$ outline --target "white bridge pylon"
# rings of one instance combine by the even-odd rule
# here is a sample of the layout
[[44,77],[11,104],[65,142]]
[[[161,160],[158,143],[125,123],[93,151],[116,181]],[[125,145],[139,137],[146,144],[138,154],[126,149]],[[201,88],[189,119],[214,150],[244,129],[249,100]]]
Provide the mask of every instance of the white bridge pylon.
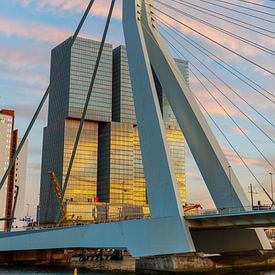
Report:
[[[182,218],[182,208],[174,171],[166,139],[165,131],[153,77],[152,67],[156,74],[183,133],[216,207],[220,209],[234,207],[242,208],[249,205],[249,201],[234,172],[230,170],[230,165],[210,128],[176,63],[169,51],[167,46],[157,29],[154,13],[152,8],[153,0],[124,0],[123,11],[123,24],[131,78],[143,160],[147,191],[151,214],[153,218],[175,217],[176,222],[173,226],[182,226],[182,235],[185,239],[182,243],[183,250],[188,249],[193,250],[188,227]],[[260,248],[270,249],[270,245],[262,229],[255,229],[255,249]],[[248,239],[243,241],[254,242]]]

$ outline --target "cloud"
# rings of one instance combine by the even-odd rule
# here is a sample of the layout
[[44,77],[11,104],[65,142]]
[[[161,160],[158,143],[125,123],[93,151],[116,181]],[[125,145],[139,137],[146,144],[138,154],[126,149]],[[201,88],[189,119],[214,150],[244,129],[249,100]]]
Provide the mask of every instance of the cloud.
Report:
[[[22,104],[10,104],[4,108],[9,109],[15,110],[15,116],[21,119],[28,119],[32,118],[35,112],[36,106],[32,103]],[[42,108],[42,109],[38,118],[42,121],[45,122],[47,119],[47,108]]]
[[[254,157],[249,157],[243,156],[243,154],[239,152],[245,163],[251,168],[251,165],[255,167],[258,167],[266,169],[268,171],[270,168],[265,160],[260,160]],[[228,160],[233,163],[239,165],[244,165],[242,161],[239,156],[237,156],[235,152],[230,148],[225,146],[222,146],[224,152]],[[272,163],[275,163],[275,162],[274,158],[273,160]]]
[[6,46],[0,46],[0,63],[4,63],[9,62],[9,64],[13,64],[13,67],[18,69],[19,70],[23,69],[24,68],[33,68],[39,66],[41,66],[45,68],[48,68],[49,63],[49,59],[45,53],[39,52],[29,48],[28,49],[24,48],[13,48]]
[[38,94],[41,94],[41,89],[44,89],[47,85],[48,81],[49,63],[49,58],[46,52],[44,54],[43,50],[35,50],[31,47],[27,48],[22,48],[10,47],[8,45],[4,46],[0,46],[0,61],[1,77],[5,77],[10,80],[12,79],[13,83],[17,83],[17,86],[20,86],[20,90],[17,91],[21,93],[25,90],[31,91]]
[[[209,114],[212,115],[216,115],[225,117],[229,117],[228,116],[222,108],[222,107],[218,105],[214,99],[205,91],[201,90],[199,90],[197,86],[193,90],[195,94]],[[223,107],[227,112],[230,116],[241,116],[240,114],[235,107],[231,106],[233,105],[227,101],[221,94],[213,92],[214,91],[210,89],[211,92],[218,101],[221,102]],[[202,109],[199,103],[198,103],[203,112],[205,116],[207,116],[206,112]]]
[[[42,10],[49,9],[56,11],[62,12],[67,11],[71,11],[79,13],[85,11],[88,5],[89,1],[89,0],[76,1],[74,0],[39,0],[41,1],[33,0],[19,0],[22,6],[34,5],[36,6],[38,10]],[[94,5],[92,8],[92,13],[93,15],[105,17],[107,15],[110,5],[110,1],[95,1]],[[122,17],[122,5],[121,1],[115,1],[117,2],[113,13],[113,17],[117,19],[121,19]]]
[[14,35],[43,42],[48,42],[56,44],[64,40],[71,35],[71,32],[67,29],[62,28],[44,24],[36,22],[21,20],[12,18],[6,18],[2,17],[0,20],[0,32],[4,33],[5,35],[10,36]]

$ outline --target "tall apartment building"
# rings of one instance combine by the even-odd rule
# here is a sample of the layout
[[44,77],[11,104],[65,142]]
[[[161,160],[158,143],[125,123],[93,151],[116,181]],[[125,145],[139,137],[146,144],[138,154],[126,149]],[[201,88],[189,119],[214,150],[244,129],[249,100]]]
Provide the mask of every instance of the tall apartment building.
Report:
[[[86,119],[65,196],[68,213],[83,219],[89,219],[92,211],[91,207],[96,197],[101,202],[107,202],[113,204],[132,204],[143,207],[147,203],[146,190],[135,112],[126,48],[122,46],[112,50],[112,45],[106,43],[103,53],[88,109]],[[41,214],[40,218],[42,223],[53,222],[56,214],[57,200],[53,190],[48,172],[54,170],[60,183],[64,181],[76,134],[90,82],[99,46],[99,42],[78,38],[74,44],[71,53],[67,56],[59,75],[58,80],[50,94],[48,125],[44,130],[40,200]],[[185,202],[184,139],[161,88],[156,79],[160,103],[167,132],[168,141],[173,159],[182,200]],[[69,40],[69,39],[52,50],[51,73],[51,80],[56,71]],[[184,75],[188,78],[186,61],[177,61]]]
[[[0,148],[1,152],[0,163],[0,178],[2,178],[9,164],[13,151],[14,146],[16,147],[17,134],[14,130],[14,111],[8,110],[2,110],[0,113]],[[8,218],[11,213],[13,196],[14,189],[14,185],[15,169],[13,168],[6,181],[3,187],[0,191],[0,212],[1,218]],[[8,224],[4,221],[0,223],[0,230],[2,231],[7,228]]]
[[[16,209],[15,216],[18,220],[24,216],[21,216],[22,212],[22,208],[24,208],[24,204],[26,177],[27,149],[27,143],[26,143],[18,157],[15,164],[10,173],[3,187],[0,191],[0,217],[7,219],[11,218],[14,200],[14,195],[15,185],[18,185],[20,189],[18,199],[18,206]],[[0,110],[0,153],[1,151],[0,160],[0,178],[1,180],[5,172],[9,165],[10,161],[13,156],[18,145],[18,130],[14,130],[14,111],[10,110]],[[10,221],[6,220],[7,221],[0,221],[0,231],[6,230],[9,226]]]

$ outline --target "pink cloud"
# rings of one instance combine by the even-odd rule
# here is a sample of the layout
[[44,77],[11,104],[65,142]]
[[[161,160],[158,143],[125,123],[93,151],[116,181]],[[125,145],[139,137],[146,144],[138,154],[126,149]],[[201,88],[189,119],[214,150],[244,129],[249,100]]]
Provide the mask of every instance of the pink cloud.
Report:
[[[260,167],[266,169],[268,172],[269,168],[269,167],[266,161],[257,159],[258,158],[251,157],[247,157],[240,154],[246,164],[251,168],[251,166]],[[222,148],[228,160],[233,163],[239,165],[244,165],[242,161],[231,148],[224,146],[222,146]]]
[[14,19],[5,18],[1,17],[0,20],[0,32],[1,32],[8,36],[16,35],[21,37],[34,39],[43,42],[59,43],[64,40],[71,35],[70,31],[66,29],[58,28],[48,25],[35,22],[32,22]]
[[10,47],[2,47],[4,46],[0,47],[0,63],[4,63],[7,64],[15,69],[20,70],[26,68],[35,68],[33,67],[41,66],[45,68],[48,68],[49,64],[49,60],[48,56],[44,54],[37,51],[35,52],[29,49],[21,49],[15,48],[11,49]]
[[26,90],[31,91],[35,94],[41,94],[41,89],[45,89],[48,82],[49,63],[49,59],[48,55],[42,52],[36,51],[30,48],[20,49],[1,46],[0,49],[0,67],[3,75],[5,75],[16,81],[20,82],[20,90]]
[[[207,92],[203,90],[198,89],[198,87],[194,87],[193,90],[195,94],[203,105],[204,107],[210,115],[218,115],[228,117],[228,116],[225,112]],[[229,115],[234,116],[241,116],[241,115],[234,106],[220,94],[216,91],[214,93],[213,89],[210,89],[210,91],[218,101],[223,103],[222,104],[223,108],[227,111]],[[207,116],[206,112],[201,108],[203,113]]]
[[[38,1],[34,0],[21,0],[20,2],[23,6],[32,5],[36,5],[38,9],[43,10],[41,9],[51,8],[55,10],[64,11],[83,12],[86,8],[89,2],[89,0],[76,1],[74,0],[42,0]],[[108,12],[110,4],[110,1],[95,1],[95,3],[92,9],[92,14],[98,16],[105,16]],[[122,17],[122,6],[121,1],[117,1],[113,14],[114,18],[119,19],[123,18]]]

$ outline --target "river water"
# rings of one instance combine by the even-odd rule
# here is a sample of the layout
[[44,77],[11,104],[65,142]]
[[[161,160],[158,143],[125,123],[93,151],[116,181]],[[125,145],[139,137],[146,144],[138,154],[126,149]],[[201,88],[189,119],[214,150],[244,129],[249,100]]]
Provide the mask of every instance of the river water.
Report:
[[[66,275],[70,274],[73,275],[73,268],[25,268],[27,267],[21,268],[6,268],[0,267],[0,275],[32,275],[36,274],[41,275]],[[235,272],[227,272],[213,273],[213,275],[221,274],[226,275],[236,275],[240,274],[245,275],[275,275],[275,271],[237,271]],[[95,275],[117,275],[118,273],[111,272],[105,273],[107,272],[95,272],[85,269],[82,268],[78,269],[78,275],[86,274]],[[128,275],[132,275],[135,273],[124,273],[122,274]],[[160,273],[163,274],[165,273]]]

